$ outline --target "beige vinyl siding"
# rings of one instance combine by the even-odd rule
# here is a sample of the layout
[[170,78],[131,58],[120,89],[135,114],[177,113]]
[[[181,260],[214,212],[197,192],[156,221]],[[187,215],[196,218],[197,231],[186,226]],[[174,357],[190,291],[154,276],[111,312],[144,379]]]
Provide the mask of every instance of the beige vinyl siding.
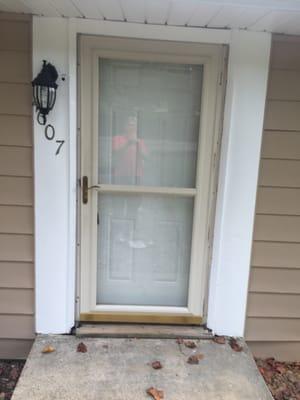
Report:
[[7,14],[0,14],[0,165],[0,311],[0,358],[25,358],[29,352],[34,336],[34,294],[33,199],[33,168],[31,86],[31,18],[26,16]]
[[282,360],[300,360],[300,354],[300,38],[292,37],[274,36],[271,56],[269,80],[262,148],[252,254],[252,264],[250,276],[246,329],[246,337],[254,354],[263,357],[275,357]]

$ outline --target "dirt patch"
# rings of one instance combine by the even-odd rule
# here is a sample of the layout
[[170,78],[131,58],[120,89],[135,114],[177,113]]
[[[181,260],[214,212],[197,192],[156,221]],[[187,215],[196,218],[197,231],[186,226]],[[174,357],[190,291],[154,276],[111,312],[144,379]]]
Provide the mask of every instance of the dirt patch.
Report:
[[276,361],[274,358],[270,358],[266,359],[256,359],[257,366],[265,380],[275,400],[300,400],[300,362],[289,363]]
[[7,360],[1,361],[0,359],[0,400],[7,400],[11,399],[12,394],[20,375],[26,361],[14,360]]

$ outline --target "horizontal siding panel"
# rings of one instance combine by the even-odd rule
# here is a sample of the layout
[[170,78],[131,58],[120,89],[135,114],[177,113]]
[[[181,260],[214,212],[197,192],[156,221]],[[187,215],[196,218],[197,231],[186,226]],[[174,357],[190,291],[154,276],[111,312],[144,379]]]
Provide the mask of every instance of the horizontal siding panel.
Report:
[[1,83],[0,83],[0,109],[1,114],[26,115],[31,116],[32,112],[32,93],[31,86],[28,84]]
[[21,339],[34,339],[34,317],[27,315],[6,315],[0,314],[0,338]]
[[0,359],[25,359],[27,358],[33,344],[33,340],[11,339],[0,339]]
[[266,358],[273,357],[277,360],[284,361],[299,361],[300,357],[300,341],[298,342],[249,342],[247,343],[251,351],[255,357],[262,358]]
[[0,234],[0,261],[5,261],[28,262],[33,262],[34,256],[34,241],[33,236],[29,235],[14,235]]
[[0,196],[0,205],[15,205],[32,206],[33,202],[33,183],[32,178],[20,177],[0,177],[0,189],[1,187]]
[[32,146],[33,141],[32,139],[33,135],[32,130],[32,120],[30,116],[0,115],[0,145],[28,146]]
[[30,54],[25,52],[9,51],[0,51],[0,56],[1,60],[0,67],[0,82],[21,83],[29,83],[31,80],[31,67]]
[[4,20],[9,21],[28,21],[30,22],[32,18],[31,15],[24,14],[11,12],[1,12],[0,15],[0,21]]
[[31,17],[14,14],[2,14],[0,26],[0,56],[1,60],[0,71],[0,301],[0,358],[23,358],[27,356],[31,347],[34,336],[34,271],[33,260],[34,256],[33,219],[33,157],[32,102],[31,73]]
[[33,168],[32,152],[32,148],[22,148],[14,147],[0,146],[0,175],[19,176],[31,177]]
[[274,100],[274,99],[279,100],[296,100],[296,101],[300,100],[300,68],[299,71],[274,70],[271,70],[269,76],[269,82],[268,93],[267,98]]
[[256,215],[254,231],[254,239],[257,240],[269,241],[292,242],[300,242],[300,217],[292,216],[285,216],[263,215]]
[[281,188],[277,188],[259,187],[258,189],[256,205],[256,213],[271,214],[296,215],[300,215],[300,189]]
[[34,288],[34,267],[33,263],[23,262],[10,262],[0,261],[0,287],[5,288],[25,288],[27,289]]
[[[249,288],[250,292],[266,292],[289,293],[296,293],[300,294],[300,269],[290,269],[288,270],[276,268],[271,270],[270,268],[252,267],[250,279]],[[300,316],[300,307],[299,309],[299,318]]]
[[292,319],[284,318],[286,319],[276,318],[256,318],[248,317],[246,324],[246,340],[251,341],[300,341],[300,318]]
[[271,63],[271,68],[276,69],[281,69],[300,70],[300,61],[299,46],[299,42],[295,41],[294,43],[282,40],[278,41],[273,42],[272,48]]
[[296,243],[287,243],[255,242],[254,240],[252,251],[252,266],[270,267],[279,268],[300,268],[300,244]]
[[0,26],[0,50],[15,50],[22,51],[27,50],[27,51],[31,48],[30,31],[31,28],[29,23],[26,21],[8,21],[2,20]]
[[273,101],[268,101],[266,105],[265,118],[265,129],[270,130],[280,130],[284,131],[287,130],[291,130],[300,131],[300,117],[299,119],[300,111],[300,102]]
[[0,206],[0,233],[5,233],[28,234],[33,234],[33,207],[5,206]]
[[263,317],[300,318],[300,295],[286,295],[276,294],[254,293],[250,293],[248,300],[248,306],[247,313],[248,317]]
[[281,160],[277,160],[263,159],[261,162],[260,170],[259,185],[268,186],[293,187],[300,187],[300,161]]
[[300,159],[300,132],[278,131],[265,131],[263,137],[262,147],[262,151],[261,156],[264,158],[270,158],[293,159]]
[[275,35],[273,38],[264,129],[262,145],[259,184],[257,196],[252,255],[245,336],[250,343],[250,347],[256,356],[265,357],[275,357],[282,360],[299,360],[300,354],[300,196],[300,56],[300,38]]
[[0,289],[0,314],[28,314],[32,315],[34,312],[34,294],[33,290],[21,289]]

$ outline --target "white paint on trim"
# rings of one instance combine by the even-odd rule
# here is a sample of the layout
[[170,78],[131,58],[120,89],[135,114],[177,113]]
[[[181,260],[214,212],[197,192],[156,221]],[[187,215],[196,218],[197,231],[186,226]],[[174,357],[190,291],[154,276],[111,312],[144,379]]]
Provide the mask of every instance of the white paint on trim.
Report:
[[81,33],[95,35],[115,36],[132,38],[165,40],[187,42],[192,42],[214,44],[226,44],[230,42],[230,30],[218,29],[190,28],[171,26],[134,23],[124,22],[117,22],[82,19],[71,19],[70,30],[73,34],[73,39],[76,34]]
[[[68,332],[74,323],[74,287],[75,281],[74,274],[75,268],[74,255],[74,226],[73,222],[74,206],[74,198],[70,189],[70,181],[74,187],[74,179],[70,172],[70,160],[73,160],[74,153],[70,156],[69,145],[70,141],[69,130],[69,95],[68,72],[68,27],[66,19],[43,19],[34,17],[33,24],[33,77],[40,71],[43,59],[54,64],[60,74],[66,74],[66,82],[59,80],[59,85],[55,107],[49,116],[47,122],[55,127],[56,137],[51,142],[44,137],[44,128],[36,123],[36,116],[34,112],[34,168],[35,202],[35,284],[36,310],[36,331],[40,333],[57,333]],[[55,155],[57,147],[56,139],[66,140],[59,155]]]
[[212,263],[209,288],[208,321],[208,327],[218,334],[237,336],[243,336],[245,322],[253,228],[261,144],[268,75],[271,40],[271,35],[267,33],[259,33],[243,31],[232,31],[228,71],[228,79],[226,97],[217,202]]
[[36,275],[36,328],[38,333],[68,333],[74,323],[75,285],[76,224],[77,114],[76,94],[77,90],[77,33],[193,42],[230,44],[229,79],[225,116],[225,127],[222,154],[212,271],[210,281],[208,319],[209,327],[219,333],[242,335],[245,316],[251,245],[260,146],[270,44],[270,35],[266,33],[146,25],[129,23],[73,19],[33,17],[33,76],[37,73],[44,58],[54,63],[60,73],[67,73],[67,80],[59,84],[57,103],[49,118],[49,122],[55,126],[58,139],[65,139],[66,143],[60,155],[55,157],[55,143],[47,141],[43,135],[43,130],[35,121],[34,126],[35,194],[35,253]]

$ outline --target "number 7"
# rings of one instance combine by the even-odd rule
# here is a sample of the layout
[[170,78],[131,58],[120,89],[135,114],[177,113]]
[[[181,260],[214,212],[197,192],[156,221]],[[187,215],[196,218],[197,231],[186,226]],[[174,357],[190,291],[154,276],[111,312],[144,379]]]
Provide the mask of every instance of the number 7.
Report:
[[56,140],[56,143],[60,144],[59,145],[56,151],[55,155],[58,155],[61,149],[61,148],[65,142],[65,140]]

